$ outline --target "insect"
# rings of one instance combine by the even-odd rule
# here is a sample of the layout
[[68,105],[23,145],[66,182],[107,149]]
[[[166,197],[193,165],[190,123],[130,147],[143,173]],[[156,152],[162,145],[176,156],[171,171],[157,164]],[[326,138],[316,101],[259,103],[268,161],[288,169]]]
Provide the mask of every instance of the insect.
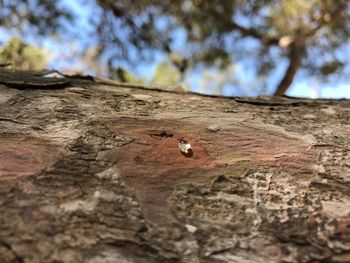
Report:
[[183,139],[179,139],[179,141],[178,145],[180,150],[183,154],[187,155],[192,153],[191,145],[187,140]]

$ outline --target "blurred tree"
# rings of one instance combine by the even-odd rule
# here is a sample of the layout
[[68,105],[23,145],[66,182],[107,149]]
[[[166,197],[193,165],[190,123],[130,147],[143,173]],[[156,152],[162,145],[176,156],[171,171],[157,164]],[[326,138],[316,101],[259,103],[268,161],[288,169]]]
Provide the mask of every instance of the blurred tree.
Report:
[[233,65],[223,69],[219,70],[213,69],[203,69],[202,72],[200,83],[200,91],[203,93],[224,94],[224,89],[229,86],[231,87],[234,86],[236,87],[245,86],[245,90],[248,87],[242,83],[237,79],[236,74],[236,69]]
[[2,48],[0,45],[0,63],[8,65],[13,68],[19,69],[30,70],[37,70],[44,69],[47,65],[48,58],[47,53],[43,50],[37,47],[23,43],[20,38],[11,38]]
[[49,0],[22,0],[18,1],[14,0],[0,0],[0,25],[11,30],[14,29],[20,33],[25,33],[31,25],[32,27],[29,29],[35,33],[43,35],[52,33],[56,33],[63,27],[63,20],[67,20],[72,21],[73,19],[71,11],[66,9],[62,6],[61,1]]
[[[202,66],[216,67],[219,71],[238,63],[243,63],[254,71],[255,78],[268,81],[276,77],[274,73],[284,70],[280,81],[275,88],[274,95],[283,95],[287,91],[296,75],[301,69],[304,73],[322,76],[341,73],[346,63],[340,53],[349,40],[350,32],[350,0],[220,0],[211,1],[199,0],[176,0],[172,1],[148,0],[80,0],[82,6],[86,7],[90,6],[90,26],[95,28],[93,37],[98,37],[101,55],[108,55],[113,62],[122,59],[130,61],[138,61],[151,58],[154,51],[167,53],[181,74],[185,74],[187,69]],[[48,30],[57,31],[63,18],[72,19],[68,12],[62,8],[61,1],[25,0],[18,4],[19,1],[2,0],[2,9],[0,13],[0,20],[3,25],[10,26],[22,25],[22,30],[28,23],[39,28],[39,33]],[[179,37],[183,42],[179,44]]]
[[[139,77],[135,75],[127,69],[121,67],[113,68],[111,67],[109,70],[109,78],[112,79],[127,83],[146,84],[165,86],[174,86],[182,82],[182,76],[180,72],[177,67],[173,65],[169,59],[165,59],[159,63],[155,68],[154,74],[148,79]],[[184,85],[180,85],[184,89],[188,88]]]
[[151,84],[158,85],[173,85],[177,84],[181,82],[181,74],[177,68],[168,60],[164,60],[159,63],[156,68],[155,71],[154,75],[151,81]]
[[[287,91],[299,69],[304,69],[315,74],[326,75],[337,72],[344,64],[336,54],[338,48],[342,47],[348,40],[350,35],[349,10],[349,0],[312,0],[308,1],[298,0],[291,1],[261,0],[218,0],[214,1],[192,0],[177,0],[170,3],[165,1],[153,0],[145,1],[127,0],[121,1],[97,0],[102,7],[106,17],[110,16],[129,30],[129,42],[141,49],[146,46],[164,50],[169,53],[173,52],[174,35],[180,27],[183,31],[188,45],[182,50],[175,50],[187,60],[191,61],[190,65],[205,64],[211,66],[215,63],[221,69],[228,67],[234,62],[251,60],[256,70],[256,77],[269,75],[282,61],[287,60],[288,64],[280,81],[275,90],[275,95],[283,95]],[[104,21],[99,30],[114,30],[108,27]],[[250,38],[251,42],[243,41]]]
[[109,69],[109,78],[120,81],[121,82],[130,83],[141,84],[145,84],[147,81],[143,78],[138,77],[131,72],[126,69],[122,68],[123,67],[119,67],[115,69]]

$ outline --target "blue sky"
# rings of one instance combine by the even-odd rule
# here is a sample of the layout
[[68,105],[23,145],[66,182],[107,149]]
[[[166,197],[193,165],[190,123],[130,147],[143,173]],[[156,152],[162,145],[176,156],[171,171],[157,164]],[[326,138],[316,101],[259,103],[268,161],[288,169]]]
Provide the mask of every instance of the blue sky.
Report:
[[[97,11],[85,4],[90,1],[85,1],[84,8],[82,8],[82,0],[71,1],[69,0],[61,0],[61,4],[68,7],[73,10],[77,23],[69,35],[65,36],[46,38],[39,38],[32,36],[26,36],[25,40],[30,43],[33,43],[49,51],[51,60],[49,66],[56,69],[61,70],[73,67],[79,68],[87,74],[93,74],[94,72],[89,71],[77,58],[84,48],[96,44],[90,35],[94,34],[93,30],[89,25],[88,17],[91,11]],[[307,76],[298,74],[287,94],[287,95],[299,97],[324,98],[350,98],[350,82],[342,81],[333,81],[328,83],[311,76]],[[117,66],[125,67],[137,74],[146,78],[153,75],[156,65],[166,57],[160,54],[155,55],[152,63],[140,61],[137,66],[132,68],[125,63],[121,63]],[[267,92],[272,93],[272,89],[278,82],[283,75],[284,70],[287,64],[282,60],[268,85]],[[200,81],[203,72],[196,70],[187,76],[186,82],[190,84],[193,91],[199,91]],[[248,83],[254,76],[245,65],[237,63],[235,71],[239,77]],[[241,87],[239,90],[229,86],[224,88],[223,95],[256,95],[253,91],[245,90]],[[6,41],[13,33],[0,29],[0,41]],[[183,34],[180,30],[176,35],[176,45],[181,49]]]

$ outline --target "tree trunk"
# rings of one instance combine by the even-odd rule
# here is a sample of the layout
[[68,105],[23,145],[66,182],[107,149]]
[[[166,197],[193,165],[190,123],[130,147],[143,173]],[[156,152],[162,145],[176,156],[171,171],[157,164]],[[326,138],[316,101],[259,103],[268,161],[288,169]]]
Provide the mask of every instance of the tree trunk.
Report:
[[[69,79],[58,86],[26,85],[26,77],[17,88],[3,77],[0,97],[0,262],[86,262],[90,263],[123,262],[208,262],[350,262],[350,167],[349,144],[350,103],[345,100],[314,100],[270,97],[250,98],[231,98],[215,97],[155,89],[134,85],[121,85],[108,81]],[[187,140],[191,147],[191,154],[179,151],[178,140]]]
[[292,42],[289,48],[290,49],[288,58],[289,60],[289,64],[286,71],[284,76],[281,81],[278,85],[274,94],[274,96],[284,96],[291,85],[300,66],[302,56],[303,52],[303,48],[298,46],[298,44]]

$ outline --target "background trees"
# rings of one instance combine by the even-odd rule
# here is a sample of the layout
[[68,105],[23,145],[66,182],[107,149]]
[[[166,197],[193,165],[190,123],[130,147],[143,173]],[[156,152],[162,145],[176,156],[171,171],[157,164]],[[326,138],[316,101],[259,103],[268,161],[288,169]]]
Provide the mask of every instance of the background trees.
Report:
[[259,91],[266,90],[282,96],[289,88],[297,74],[304,76],[315,76],[324,80],[334,76],[344,76],[348,73],[346,53],[348,49],[349,32],[349,0],[339,0],[281,1],[273,0],[218,0],[214,1],[194,0],[175,0],[170,2],[157,0],[122,0],[118,1],[106,0],[48,1],[39,0],[11,1],[3,0],[0,15],[1,24],[24,35],[29,33],[33,34],[57,36],[65,35],[72,39],[85,39],[79,54],[82,58],[93,46],[97,52],[93,62],[105,68],[105,72],[110,75],[118,68],[146,61],[153,62],[155,57],[165,55],[181,76],[179,81],[199,72],[225,72],[229,68],[236,67],[235,76],[227,73],[228,81],[215,82],[225,87],[260,87]]
[[0,49],[0,61],[4,66],[9,65],[13,67],[22,69],[26,70],[30,69],[39,70],[44,68],[47,66],[48,54],[43,50],[37,47],[23,43],[20,38],[12,38],[4,45]]

